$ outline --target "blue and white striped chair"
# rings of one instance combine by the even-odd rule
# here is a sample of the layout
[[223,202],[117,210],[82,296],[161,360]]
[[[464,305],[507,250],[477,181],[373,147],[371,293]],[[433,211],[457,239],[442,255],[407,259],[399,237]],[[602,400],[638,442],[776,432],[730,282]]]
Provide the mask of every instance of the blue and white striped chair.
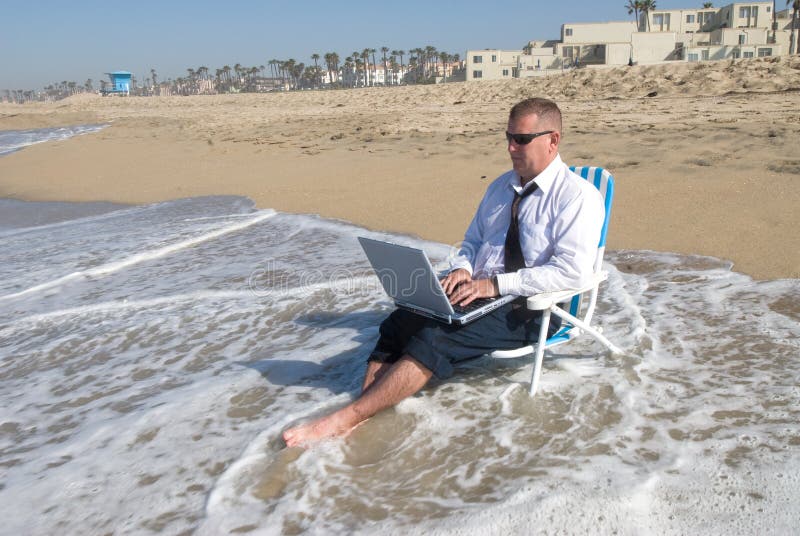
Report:
[[[602,167],[569,167],[572,171],[589,181],[599,190],[604,200],[605,214],[594,267],[594,276],[590,285],[580,289],[572,289],[538,294],[527,298],[527,309],[543,311],[542,323],[537,344],[513,350],[492,352],[491,356],[497,358],[507,358],[518,357],[534,353],[534,366],[529,390],[531,397],[535,394],[540,379],[544,350],[566,343],[584,333],[593,337],[604,345],[614,354],[622,351],[601,334],[600,329],[590,325],[595,310],[600,282],[607,280],[608,274],[602,270],[602,265],[613,198],[613,176]],[[563,318],[563,326],[552,336],[547,338],[551,313]],[[557,305],[569,301],[568,312]],[[588,304],[584,303],[588,296]]]

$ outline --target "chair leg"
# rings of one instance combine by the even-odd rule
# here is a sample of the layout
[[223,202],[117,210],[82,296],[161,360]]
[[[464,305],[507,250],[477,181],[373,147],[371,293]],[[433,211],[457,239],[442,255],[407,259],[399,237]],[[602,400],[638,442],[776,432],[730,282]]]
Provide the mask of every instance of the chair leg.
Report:
[[612,343],[596,329],[592,327],[588,324],[560,309],[554,313],[575,326],[593,337],[604,345],[605,345],[608,350],[615,354],[620,354],[624,352],[620,349]]
[[544,309],[543,313],[541,326],[535,354],[534,365],[530,387],[529,394],[531,397],[535,395],[541,374],[542,363],[549,325],[551,312],[550,309]]

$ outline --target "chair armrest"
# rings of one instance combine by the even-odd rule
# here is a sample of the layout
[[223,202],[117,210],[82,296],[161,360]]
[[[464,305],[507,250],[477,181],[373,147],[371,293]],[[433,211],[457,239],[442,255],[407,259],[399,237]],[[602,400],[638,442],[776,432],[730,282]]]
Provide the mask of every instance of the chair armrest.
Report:
[[528,297],[527,302],[527,308],[531,310],[540,310],[549,309],[552,305],[563,302],[579,294],[590,291],[597,287],[600,283],[608,278],[608,273],[603,271],[593,274],[591,283],[580,289],[568,289],[541,293]]

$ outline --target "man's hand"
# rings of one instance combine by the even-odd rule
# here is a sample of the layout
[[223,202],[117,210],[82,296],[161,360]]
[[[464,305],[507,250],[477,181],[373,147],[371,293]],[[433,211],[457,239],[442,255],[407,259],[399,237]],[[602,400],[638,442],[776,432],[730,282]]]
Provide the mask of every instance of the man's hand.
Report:
[[473,280],[467,271],[463,269],[458,269],[451,273],[441,281],[443,288],[447,294],[451,304],[464,306],[479,298],[484,298],[499,296],[499,290],[495,282],[494,278]]
[[465,269],[461,268],[450,272],[447,276],[440,280],[443,289],[448,296],[462,283],[471,281],[471,274]]

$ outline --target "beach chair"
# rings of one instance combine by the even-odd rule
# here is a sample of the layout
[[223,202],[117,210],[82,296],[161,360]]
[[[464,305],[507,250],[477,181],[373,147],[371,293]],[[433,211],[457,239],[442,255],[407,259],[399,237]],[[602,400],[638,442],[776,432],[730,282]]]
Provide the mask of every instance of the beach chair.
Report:
[[[499,350],[489,354],[494,358],[513,358],[534,354],[534,364],[529,392],[532,397],[537,389],[540,377],[544,351],[566,343],[585,333],[591,336],[601,343],[613,353],[621,353],[620,349],[603,336],[599,327],[592,327],[591,322],[595,309],[600,283],[606,280],[609,274],[601,270],[613,197],[613,176],[601,167],[585,167],[569,167],[572,171],[593,184],[600,192],[604,200],[605,214],[591,283],[584,288],[542,293],[529,297],[527,301],[527,309],[543,311],[542,323],[537,343],[514,350]],[[562,327],[551,337],[547,337],[551,314],[559,316],[563,321]],[[568,309],[564,310],[558,305],[568,302]]]

